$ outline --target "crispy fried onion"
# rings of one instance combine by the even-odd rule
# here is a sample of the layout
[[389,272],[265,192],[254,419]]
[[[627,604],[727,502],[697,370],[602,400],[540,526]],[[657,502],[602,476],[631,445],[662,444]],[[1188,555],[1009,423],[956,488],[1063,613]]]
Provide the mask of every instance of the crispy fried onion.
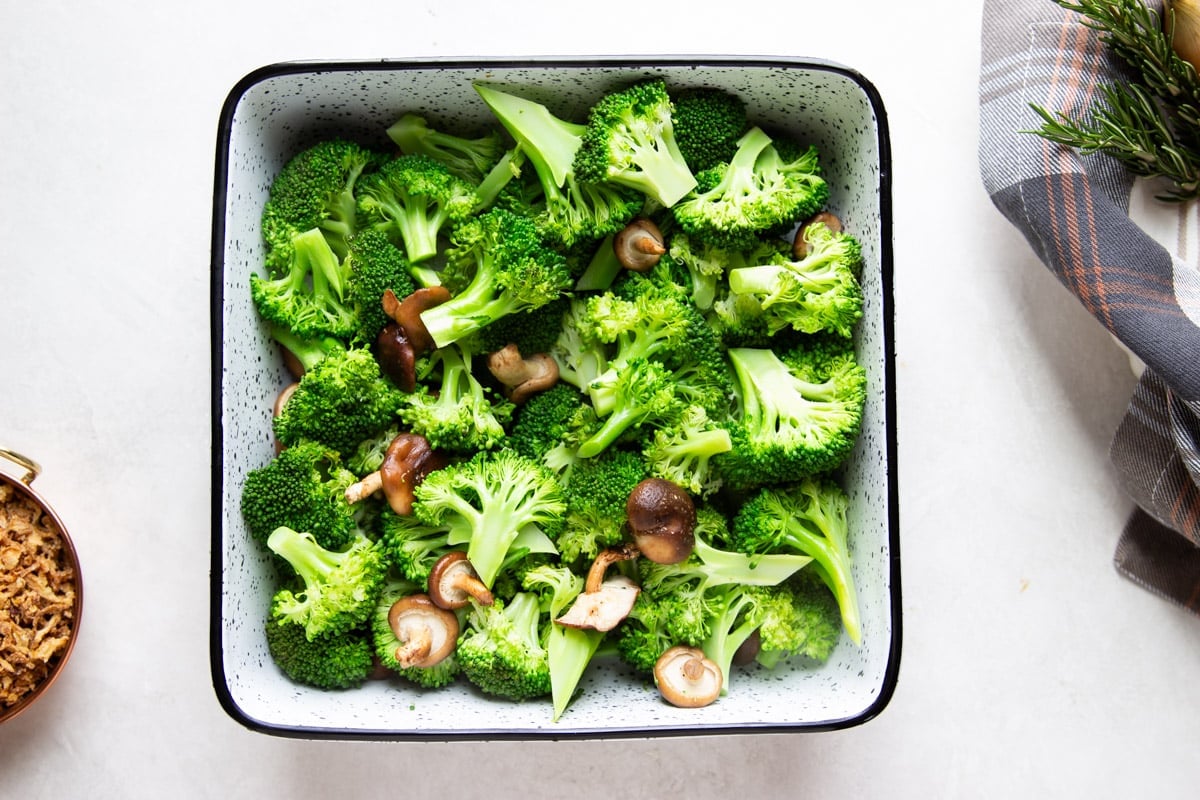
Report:
[[68,645],[74,617],[75,575],[56,523],[36,503],[7,484],[0,482],[0,708],[13,706],[36,688],[49,674]]

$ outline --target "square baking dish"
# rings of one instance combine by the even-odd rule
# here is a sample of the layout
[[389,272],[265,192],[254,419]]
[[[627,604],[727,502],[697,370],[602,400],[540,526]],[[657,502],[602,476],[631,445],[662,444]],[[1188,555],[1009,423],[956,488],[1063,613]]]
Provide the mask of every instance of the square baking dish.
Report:
[[[890,148],[885,110],[875,88],[854,70],[834,63],[782,58],[615,58],[285,62],[250,73],[231,90],[220,115],[216,157],[211,275],[213,435],[210,659],[214,689],[228,715],[250,729],[274,735],[308,738],[396,740],[595,738],[748,732],[817,731],[855,726],[876,716],[891,699],[899,669],[901,621],[893,344]],[[277,670],[267,651],[261,624],[273,588],[272,563],[246,534],[239,510],[240,487],[246,472],[265,463],[273,453],[271,406],[280,389],[290,380],[250,301],[247,280],[262,262],[261,210],[273,177],[292,154],[321,138],[338,134],[385,145],[384,131],[402,112],[415,111],[436,119],[444,129],[478,130],[490,116],[471,84],[480,79],[518,87],[531,98],[551,103],[564,117],[578,116],[605,90],[653,74],[676,86],[716,86],[744,98],[750,118],[817,145],[831,192],[830,207],[862,242],[864,314],[855,343],[871,387],[858,446],[841,471],[851,502],[854,572],[864,619],[861,647],[845,638],[822,666],[796,665],[736,677],[736,689],[706,709],[678,709],[663,702],[654,688],[615,661],[593,661],[568,712],[552,723],[548,703],[497,701],[462,685],[434,691],[398,688],[393,682],[375,681],[351,691],[322,691],[293,684]]]

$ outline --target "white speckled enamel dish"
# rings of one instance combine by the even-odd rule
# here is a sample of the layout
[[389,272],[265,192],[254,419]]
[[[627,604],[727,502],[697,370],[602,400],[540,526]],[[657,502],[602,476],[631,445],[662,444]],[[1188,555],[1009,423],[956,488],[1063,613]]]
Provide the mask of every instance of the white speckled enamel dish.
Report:
[[[213,510],[211,629],[211,668],[216,695],[230,716],[253,731],[304,738],[441,740],[643,736],[828,730],[860,724],[881,712],[893,694],[899,666],[901,621],[891,289],[892,274],[890,156],[886,114],[875,88],[854,71],[836,64],[779,58],[627,58],[286,63],[258,69],[234,86],[222,111],[217,146],[212,262]],[[359,689],[331,693],[297,686],[278,672],[267,652],[261,624],[273,583],[271,563],[246,535],[239,511],[240,486],[247,470],[266,463],[273,451],[270,417],[274,397],[289,380],[276,350],[259,324],[246,284],[261,262],[260,212],[272,178],[288,157],[319,137],[340,133],[373,141],[404,111],[418,111],[465,130],[480,127],[489,113],[471,85],[477,78],[521,87],[570,117],[608,88],[653,73],[675,86],[704,85],[726,88],[745,99],[752,118],[817,144],[832,194],[830,207],[863,243],[865,311],[856,343],[872,387],[858,448],[845,467],[844,484],[851,498],[852,550],[863,619],[861,647],[843,637],[829,661],[818,667],[798,665],[768,672],[745,667],[729,694],[704,709],[681,709],[665,704],[654,687],[614,662],[593,663],[582,681],[580,694],[557,722],[552,722],[549,701],[517,703],[491,699],[464,685],[424,692],[387,681],[372,681]]]

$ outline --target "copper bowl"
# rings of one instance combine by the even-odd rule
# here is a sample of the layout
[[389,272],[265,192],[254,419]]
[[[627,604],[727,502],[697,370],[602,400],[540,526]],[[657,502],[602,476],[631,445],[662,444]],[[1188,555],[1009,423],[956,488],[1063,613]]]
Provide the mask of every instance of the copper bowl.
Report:
[[[0,473],[0,486],[10,486],[14,491],[8,502],[18,502],[22,500],[33,504],[42,514],[41,521],[54,530],[61,542],[60,558],[71,567],[74,593],[71,609],[70,627],[66,643],[51,657],[49,670],[32,689],[13,705],[0,708],[0,724],[15,718],[41,698],[62,673],[77,642],[83,602],[83,588],[77,553],[65,526],[49,504],[31,488],[32,481],[40,474],[41,468],[35,461],[13,451],[0,448],[0,460],[6,460],[23,469],[24,473],[19,479]],[[0,561],[0,570],[5,569]]]

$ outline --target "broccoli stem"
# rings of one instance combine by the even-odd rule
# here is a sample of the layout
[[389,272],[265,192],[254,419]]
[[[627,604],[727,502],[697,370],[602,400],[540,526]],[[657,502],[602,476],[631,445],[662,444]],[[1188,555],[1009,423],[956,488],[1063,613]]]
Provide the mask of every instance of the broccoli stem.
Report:
[[627,430],[643,421],[647,413],[646,409],[633,405],[621,405],[606,416],[599,430],[578,448],[577,455],[581,458],[593,458],[605,450]]
[[444,347],[482,329],[493,321],[513,312],[518,305],[506,292],[497,292],[494,272],[485,265],[481,265],[467,287],[447,301],[424,311],[419,315],[436,347]]

